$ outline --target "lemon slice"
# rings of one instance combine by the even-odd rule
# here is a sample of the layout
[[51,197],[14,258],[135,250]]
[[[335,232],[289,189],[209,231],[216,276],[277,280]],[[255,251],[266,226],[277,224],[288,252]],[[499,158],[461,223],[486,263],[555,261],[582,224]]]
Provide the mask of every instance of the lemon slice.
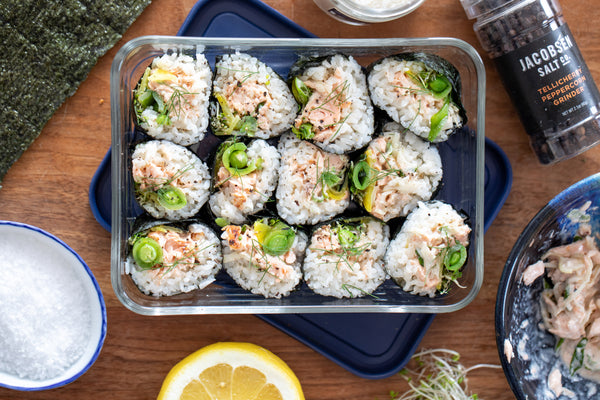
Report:
[[299,381],[287,364],[276,355],[262,347],[250,343],[222,342],[207,346],[189,355],[174,366],[166,377],[158,396],[158,400],[260,400],[305,400]]

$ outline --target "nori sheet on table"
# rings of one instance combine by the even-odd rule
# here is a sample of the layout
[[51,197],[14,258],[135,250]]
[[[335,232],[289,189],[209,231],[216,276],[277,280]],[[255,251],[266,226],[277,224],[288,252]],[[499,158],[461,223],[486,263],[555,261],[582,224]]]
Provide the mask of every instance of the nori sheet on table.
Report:
[[0,3],[0,92],[0,183],[11,166],[39,135],[43,127],[66,99],[75,93],[99,58],[113,46],[152,0],[20,0]]

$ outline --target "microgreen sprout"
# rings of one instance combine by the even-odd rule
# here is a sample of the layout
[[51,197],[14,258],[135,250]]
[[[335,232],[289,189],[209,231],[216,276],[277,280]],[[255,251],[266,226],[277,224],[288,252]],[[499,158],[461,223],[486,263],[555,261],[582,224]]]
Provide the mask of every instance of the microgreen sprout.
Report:
[[469,394],[466,378],[469,372],[480,368],[501,368],[501,365],[485,364],[479,364],[466,369],[460,362],[460,356],[457,352],[446,349],[433,349],[429,350],[423,350],[413,355],[410,366],[405,368],[399,374],[408,384],[410,389],[402,394],[390,390],[390,400],[473,400],[478,399],[477,394]]

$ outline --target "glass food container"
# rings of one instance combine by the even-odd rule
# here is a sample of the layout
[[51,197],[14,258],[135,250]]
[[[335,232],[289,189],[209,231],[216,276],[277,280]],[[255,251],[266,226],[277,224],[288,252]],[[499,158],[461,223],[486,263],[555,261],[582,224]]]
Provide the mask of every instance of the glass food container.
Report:
[[531,146],[541,164],[551,164],[576,156],[600,142],[600,94],[578,48],[574,38],[564,19],[559,3],[555,0],[460,0],[468,17],[475,20],[474,29],[483,47],[493,59],[505,87],[529,136]]
[[[112,197],[111,281],[118,299],[130,310],[145,315],[194,314],[222,314],[329,313],[439,313],[456,311],[466,306],[476,297],[483,281],[484,193],[485,174],[484,151],[485,71],[481,59],[473,47],[461,40],[449,38],[398,39],[278,39],[210,38],[147,36],[128,41],[116,54],[111,69],[111,101],[112,143],[111,147]],[[467,112],[468,124],[447,141],[438,145],[444,172],[440,188],[433,198],[447,202],[468,216],[472,230],[467,262],[458,286],[454,284],[446,295],[430,298],[408,294],[389,278],[371,296],[341,299],[314,294],[305,284],[288,296],[280,299],[261,297],[242,289],[223,271],[218,274],[215,281],[204,289],[167,297],[154,297],[141,292],[127,273],[126,262],[129,251],[128,239],[132,233],[135,221],[143,212],[136,203],[131,172],[131,145],[144,135],[135,128],[132,107],[133,91],[144,71],[154,58],[169,52],[204,53],[212,69],[216,56],[237,51],[251,54],[270,66],[285,79],[292,64],[301,56],[316,56],[337,53],[351,55],[364,67],[383,57],[405,52],[429,52],[443,57],[456,67],[462,80],[462,102]],[[214,148],[210,141],[219,140],[210,134],[198,145],[189,146],[203,160],[208,160],[207,148]]]

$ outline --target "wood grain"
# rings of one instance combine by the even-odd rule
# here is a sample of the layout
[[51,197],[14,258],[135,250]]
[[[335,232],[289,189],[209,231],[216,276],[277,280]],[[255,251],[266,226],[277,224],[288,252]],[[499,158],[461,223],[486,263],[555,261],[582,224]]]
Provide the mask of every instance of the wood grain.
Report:
[[[74,96],[67,100],[48,123],[40,136],[9,171],[0,190],[0,219],[18,221],[38,226],[58,236],[79,253],[94,272],[105,297],[108,313],[108,333],[102,352],[93,367],[77,381],[61,388],[45,392],[17,392],[0,388],[0,399],[89,399],[101,395],[114,400],[155,399],[164,376],[177,361],[200,347],[218,341],[249,341],[266,347],[284,359],[298,375],[308,399],[332,400],[345,399],[388,399],[389,390],[401,391],[406,388],[401,377],[395,376],[380,380],[362,379],[252,315],[147,317],[132,313],[119,302],[112,289],[110,279],[110,236],[94,219],[88,203],[88,188],[92,177],[110,145],[110,123],[109,80],[111,63],[118,49],[129,40],[142,35],[174,35],[194,4],[194,0],[154,0],[116,46],[101,58]],[[540,166],[530,149],[527,138],[496,72],[481,48],[459,2],[450,0],[430,0],[412,14],[392,22],[365,26],[349,26],[329,18],[310,0],[265,0],[267,4],[318,36],[327,38],[414,37],[450,36],[462,39],[474,46],[483,56],[487,77],[486,135],[502,147],[512,163],[514,175],[513,187],[506,203],[485,236],[485,275],[483,287],[475,300],[463,310],[450,314],[438,315],[421,343],[422,348],[444,347],[459,351],[466,366],[482,363],[500,364],[495,343],[494,310],[497,285],[506,259],[514,242],[527,223],[545,203],[565,188],[600,169],[600,147],[596,147],[573,159],[551,166]],[[600,20],[600,9],[590,0],[562,0],[564,13],[595,80],[600,83],[600,27],[590,21]],[[481,369],[469,375],[469,387],[484,399],[506,400],[514,398],[501,370]]]

